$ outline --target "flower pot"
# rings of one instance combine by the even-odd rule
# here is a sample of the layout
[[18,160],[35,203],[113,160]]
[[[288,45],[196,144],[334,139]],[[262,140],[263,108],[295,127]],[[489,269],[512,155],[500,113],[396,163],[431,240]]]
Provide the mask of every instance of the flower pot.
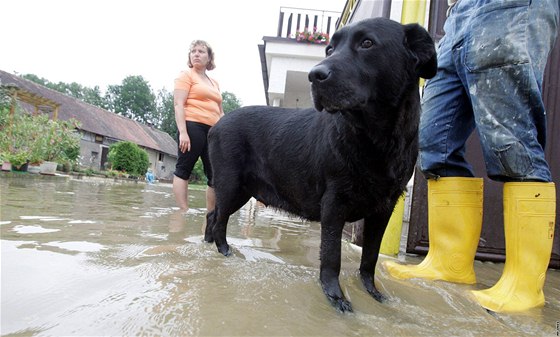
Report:
[[11,169],[12,167],[10,162],[6,161],[5,160],[2,164],[1,170],[4,171],[9,171],[7,172],[11,171]]
[[40,173],[44,175],[55,175],[56,173],[57,165],[59,165],[55,162],[46,161],[42,163],[40,167]]
[[21,172],[26,172],[28,167],[28,163],[25,163],[19,166],[16,166],[12,164],[12,171]]
[[30,164],[27,169],[27,170],[29,173],[38,174],[41,172],[41,166],[39,165],[32,165]]

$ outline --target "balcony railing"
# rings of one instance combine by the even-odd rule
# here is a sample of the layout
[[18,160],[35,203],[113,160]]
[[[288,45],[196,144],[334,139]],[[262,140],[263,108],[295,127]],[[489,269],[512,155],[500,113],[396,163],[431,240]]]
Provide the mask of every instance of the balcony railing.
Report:
[[301,32],[306,29],[312,32],[315,27],[316,31],[328,34],[329,36],[333,34],[340,16],[340,12],[297,8],[285,7],[280,8],[277,37],[295,38],[296,32]]

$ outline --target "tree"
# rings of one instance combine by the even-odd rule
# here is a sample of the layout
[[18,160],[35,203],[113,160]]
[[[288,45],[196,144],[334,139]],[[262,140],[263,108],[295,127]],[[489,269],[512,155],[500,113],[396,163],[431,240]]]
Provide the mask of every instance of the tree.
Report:
[[174,139],[176,138],[177,128],[174,111],[174,106],[173,93],[169,92],[165,89],[161,89],[158,94],[157,102],[156,103],[158,115],[161,122],[159,129],[167,133]]
[[26,79],[38,84],[48,87],[49,81],[43,78],[38,77],[37,75],[31,74],[25,74],[21,76],[23,77],[22,78]]
[[84,87],[83,90],[83,101],[92,105],[106,109],[107,104],[101,94],[101,92],[99,86],[96,86],[92,88]]
[[63,82],[53,83],[45,79],[33,74],[26,74],[21,77],[54,90],[65,94],[81,100],[85,102],[105,109],[107,105],[102,96],[98,85],[93,88],[86,87],[74,82],[68,84]]
[[121,85],[109,85],[107,91],[105,98],[108,103],[108,108],[114,112],[129,118],[145,124],[151,124],[158,127],[161,122],[157,117],[155,104],[156,98],[148,82],[141,76],[128,76],[123,80]]
[[108,158],[113,170],[117,170],[124,171],[133,176],[139,177],[145,175],[149,167],[149,158],[147,152],[134,143],[127,141],[122,141],[111,145],[109,149]]
[[222,104],[224,111],[224,113],[227,113],[239,108],[242,106],[242,102],[237,98],[235,94],[225,91],[222,94]]

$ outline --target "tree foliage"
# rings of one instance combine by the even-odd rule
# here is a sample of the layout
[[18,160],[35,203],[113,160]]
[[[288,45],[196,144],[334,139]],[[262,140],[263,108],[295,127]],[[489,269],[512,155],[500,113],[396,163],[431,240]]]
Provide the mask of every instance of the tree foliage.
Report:
[[106,109],[107,105],[101,93],[99,86],[95,86],[94,88],[85,87],[75,82],[69,84],[62,82],[54,83],[44,78],[41,78],[36,75],[32,74],[28,74],[21,76],[24,78],[54,90],[79,99],[83,101],[92,105],[100,107]]
[[133,176],[139,177],[145,175],[149,167],[149,158],[147,152],[134,143],[127,141],[122,141],[111,145],[109,149],[108,158],[113,170],[124,171]]
[[170,135],[174,139],[176,138],[177,128],[175,119],[173,93],[163,89],[158,92],[157,108],[158,114],[161,119],[160,129]]
[[241,107],[242,106],[242,102],[237,98],[235,94],[226,91],[222,93],[222,98],[223,102],[222,103],[224,111],[224,113],[228,113],[232,111]]
[[161,122],[157,117],[156,108],[156,98],[148,82],[141,76],[128,76],[123,80],[121,85],[110,85],[107,90],[106,99],[112,111],[126,117],[140,122],[146,124],[150,124],[158,127]]

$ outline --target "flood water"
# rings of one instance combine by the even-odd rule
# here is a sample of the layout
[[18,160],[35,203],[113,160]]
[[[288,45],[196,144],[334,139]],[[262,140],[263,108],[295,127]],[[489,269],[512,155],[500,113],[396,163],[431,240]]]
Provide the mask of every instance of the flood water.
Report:
[[[170,185],[122,182],[2,173],[0,177],[1,283],[1,332],[2,336],[347,336],[557,336],[560,317],[560,277],[558,271],[549,270],[545,290],[547,301],[545,307],[520,314],[490,314],[478,306],[468,294],[468,290],[491,285],[499,278],[503,265],[477,262],[476,267],[479,285],[471,286],[418,280],[400,281],[392,279],[378,266],[376,285],[390,300],[382,304],[375,301],[364,291],[358,276],[360,249],[349,243],[343,243],[341,281],[342,289],[353,303],[354,313],[339,314],[326,300],[319,283],[319,224],[304,221],[250,202],[230,219],[227,236],[235,254],[227,259],[218,253],[214,244],[203,243],[202,229],[205,217],[204,191],[191,191],[189,213],[181,214],[175,207]],[[408,257],[409,262],[416,263],[421,259]]]

